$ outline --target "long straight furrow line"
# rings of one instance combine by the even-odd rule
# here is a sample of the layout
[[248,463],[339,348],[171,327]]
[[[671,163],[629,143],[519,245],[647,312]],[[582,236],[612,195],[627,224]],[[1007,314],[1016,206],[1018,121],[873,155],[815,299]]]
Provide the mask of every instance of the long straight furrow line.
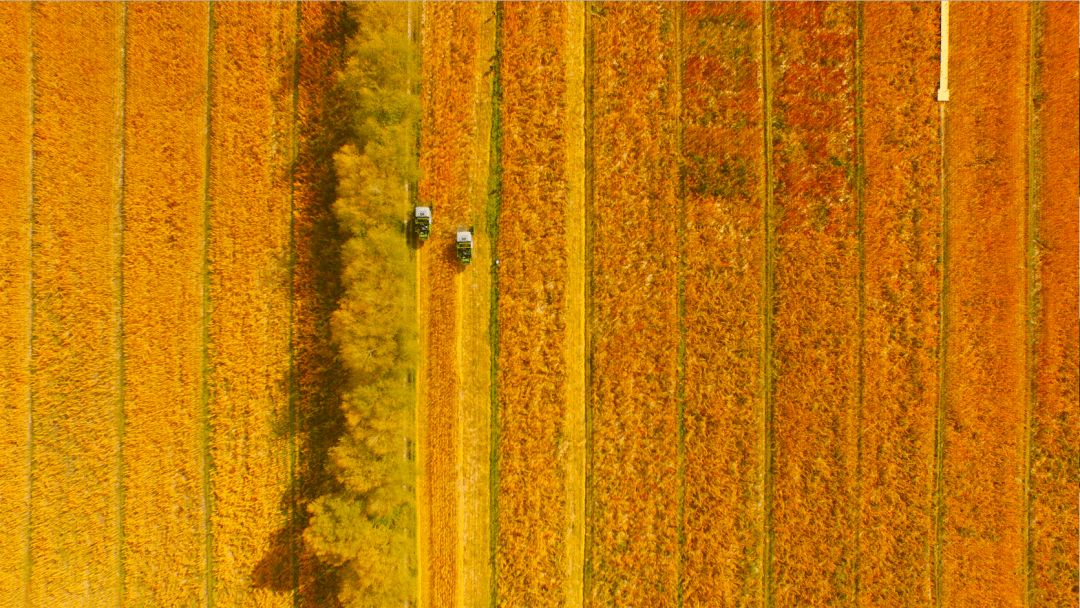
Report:
[[591,540],[586,559],[592,566],[585,604],[598,607],[612,604],[661,607],[675,606],[678,570],[677,420],[678,342],[677,322],[678,234],[677,95],[675,89],[677,53],[675,31],[678,6],[661,3],[605,3],[590,8],[592,46],[592,127],[591,266],[591,379],[590,394],[592,455],[590,469],[592,488],[589,522]]
[[125,605],[162,604],[202,605],[206,603],[204,539],[205,508],[202,492],[201,404],[202,364],[201,295],[203,288],[203,195],[206,143],[206,110],[202,103],[175,104],[176,98],[205,100],[208,23],[206,5],[134,4],[128,10],[125,147],[123,276],[125,381],[124,392],[124,545]]
[[115,607],[120,601],[118,470],[120,451],[118,428],[120,350],[119,317],[121,308],[118,271],[120,259],[121,108],[123,29],[123,5],[103,3],[68,5],[43,3],[32,5],[35,66],[33,270],[34,316],[31,370],[34,430],[29,604],[35,606],[75,604]]
[[30,480],[30,410],[31,252],[31,145],[32,141],[30,3],[8,3],[0,5],[0,130],[4,135],[0,140],[0,463],[0,526],[6,532],[0,536],[0,597],[12,598],[12,603],[25,598]]
[[857,7],[851,3],[776,4],[769,7],[772,29],[773,76],[772,115],[775,258],[772,355],[775,368],[772,533],[772,606],[824,605],[853,600],[855,584],[858,387],[858,203],[856,199],[855,64]]
[[761,78],[762,5],[758,4],[693,2],[686,4],[682,32],[682,183],[685,199],[685,458],[685,477],[683,606],[753,605],[763,600],[759,577],[763,528],[761,423],[764,404],[760,361],[763,354],[762,294],[764,266],[764,165]]
[[864,5],[863,110],[865,165],[864,210],[865,306],[863,366],[864,380],[859,525],[862,533],[859,556],[860,606],[932,606],[934,529],[934,438],[938,397],[938,354],[941,236],[940,160],[938,134],[939,108],[929,92],[938,86],[938,4],[911,3]]

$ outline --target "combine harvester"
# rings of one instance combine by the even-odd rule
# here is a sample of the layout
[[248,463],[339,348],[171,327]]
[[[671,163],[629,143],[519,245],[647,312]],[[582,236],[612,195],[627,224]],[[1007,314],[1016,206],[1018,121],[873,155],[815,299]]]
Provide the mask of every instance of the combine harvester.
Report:
[[463,265],[467,265],[471,262],[473,243],[473,237],[471,228],[467,230],[460,226],[456,234],[456,248],[457,256]]
[[422,206],[415,208],[414,215],[414,228],[416,236],[420,241],[424,241],[428,239],[430,235],[431,221],[431,211],[430,207]]

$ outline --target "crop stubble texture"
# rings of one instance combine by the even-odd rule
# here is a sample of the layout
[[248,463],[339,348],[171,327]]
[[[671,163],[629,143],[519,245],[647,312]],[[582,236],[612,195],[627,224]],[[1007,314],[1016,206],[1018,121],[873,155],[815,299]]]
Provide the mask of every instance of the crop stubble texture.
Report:
[[33,270],[34,308],[32,376],[34,434],[32,494],[30,606],[116,605],[120,590],[119,491],[120,323],[120,225],[122,38],[122,5],[106,3],[55,4],[43,3],[32,6],[35,66]]
[[[326,453],[344,429],[340,389],[346,379],[331,338],[329,321],[342,292],[340,248],[344,238],[331,208],[336,198],[336,180],[331,157],[346,141],[338,110],[342,106],[333,93],[335,71],[341,69],[346,33],[344,4],[339,2],[302,2],[298,47],[300,55],[297,112],[299,142],[294,179],[294,238],[295,264],[293,280],[293,355],[295,380],[298,463],[295,484],[300,510],[310,501],[330,491],[335,483]],[[322,566],[315,555],[303,550],[299,558],[299,603],[306,608],[338,606],[337,581],[330,569]],[[308,520],[306,510],[298,514],[297,534]]]
[[470,221],[471,202],[468,187],[476,123],[473,115],[478,83],[473,72],[480,39],[480,4],[454,2],[423,5],[423,76],[419,198],[432,207],[433,223],[430,239],[423,244],[418,258],[421,275],[419,318],[422,345],[420,381],[420,478],[418,512],[421,596],[428,607],[458,606],[458,490],[460,421],[458,400],[460,391],[457,312],[460,264],[455,257],[455,227]]
[[500,606],[563,606],[566,601],[566,498],[567,434],[563,428],[567,397],[566,332],[567,272],[567,152],[564,134],[566,82],[564,52],[568,12],[566,3],[506,3],[502,35],[502,180],[499,241],[499,358],[498,362],[499,462],[498,530],[496,562]]
[[854,591],[857,450],[858,398],[858,203],[855,190],[855,82],[856,5],[840,3],[771,4],[770,8],[773,79],[773,152],[775,260],[773,315],[774,416],[773,543],[771,586],[774,606],[826,606],[852,600]]
[[592,487],[590,530],[588,606],[626,605],[664,607],[675,606],[678,564],[677,505],[677,331],[678,213],[676,137],[677,118],[675,25],[677,6],[660,3],[606,3],[592,22],[593,49],[593,137],[592,264],[592,373],[590,404],[592,412]]
[[287,387],[289,335],[290,160],[292,123],[291,100],[293,65],[289,47],[297,17],[294,3],[215,3],[215,23],[212,64],[213,100],[210,176],[209,255],[211,282],[209,401],[212,502],[213,568],[212,598],[216,607],[285,605],[292,602],[288,596],[252,586],[257,563],[271,548],[271,535],[289,523],[288,504],[281,499],[289,484],[289,428]]
[[125,605],[200,605],[205,603],[205,506],[203,498],[202,412],[202,322],[204,209],[208,11],[206,4],[132,3],[128,8],[123,266],[125,383],[124,487],[125,491],[124,543]]
[[1036,290],[1038,301],[1035,317],[1036,342],[1034,380],[1035,400],[1032,416],[1030,545],[1032,606],[1077,606],[1078,546],[1078,417],[1078,316],[1078,211],[1077,207],[1080,125],[1078,121],[1078,37],[1077,2],[1045,3],[1042,37],[1038,49],[1036,105],[1039,126],[1036,161],[1042,190],[1036,195]]
[[761,79],[761,4],[692,2],[685,5],[682,34],[682,174],[685,203],[685,272],[684,276],[685,336],[685,474],[683,606],[756,605],[762,601],[760,582],[763,513],[761,436],[764,406],[760,363],[764,344],[762,310],[764,263],[764,166]]
[[865,175],[864,198],[864,374],[861,487],[859,499],[860,552],[859,556],[860,606],[932,606],[935,531],[933,513],[935,426],[939,396],[938,365],[941,229],[939,106],[934,97],[939,77],[939,4],[908,2],[864,5],[863,74]]
[[1023,606],[1023,531],[1024,333],[1024,224],[1026,200],[1026,100],[1028,29],[1026,4],[989,3],[979,4],[956,3],[951,14],[950,101],[946,110],[946,127],[949,282],[945,314],[948,319],[943,473],[944,505],[941,528],[943,606]]
[[30,254],[31,220],[30,189],[31,185],[30,162],[31,140],[30,3],[7,3],[0,5],[0,130],[4,135],[0,140],[0,463],[0,505],[0,529],[5,532],[0,538],[0,598],[25,598],[25,568],[27,553],[27,519],[29,514],[30,454],[30,387],[31,259]]

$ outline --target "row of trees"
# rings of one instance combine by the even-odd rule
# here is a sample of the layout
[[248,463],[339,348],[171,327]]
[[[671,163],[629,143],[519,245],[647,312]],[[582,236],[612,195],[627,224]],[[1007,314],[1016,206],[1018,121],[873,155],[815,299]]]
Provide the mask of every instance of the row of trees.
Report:
[[340,224],[350,237],[342,249],[342,296],[331,323],[333,338],[349,377],[342,404],[348,428],[330,454],[340,489],[317,499],[308,507],[312,517],[303,537],[310,548],[326,562],[339,568],[342,604],[351,608],[414,605],[417,570],[415,555],[416,505],[414,484],[415,470],[410,447],[414,440],[414,390],[412,378],[418,355],[411,303],[413,276],[405,230],[409,196],[408,184],[416,184],[415,138],[420,106],[413,84],[418,82],[419,57],[411,39],[408,2],[351,3],[349,9],[359,27],[348,48],[348,59],[337,83],[352,115],[352,140],[333,156],[339,184],[334,210]]

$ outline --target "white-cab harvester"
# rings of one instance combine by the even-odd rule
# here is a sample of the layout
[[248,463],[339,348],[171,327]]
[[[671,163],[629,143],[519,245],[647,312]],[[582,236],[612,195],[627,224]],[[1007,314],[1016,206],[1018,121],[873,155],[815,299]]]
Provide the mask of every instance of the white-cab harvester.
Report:
[[430,207],[423,206],[415,207],[414,218],[414,227],[417,238],[422,241],[427,240],[430,235],[431,221],[431,211]]
[[458,259],[466,266],[471,262],[473,242],[473,236],[471,230],[459,229],[456,234],[456,250]]

